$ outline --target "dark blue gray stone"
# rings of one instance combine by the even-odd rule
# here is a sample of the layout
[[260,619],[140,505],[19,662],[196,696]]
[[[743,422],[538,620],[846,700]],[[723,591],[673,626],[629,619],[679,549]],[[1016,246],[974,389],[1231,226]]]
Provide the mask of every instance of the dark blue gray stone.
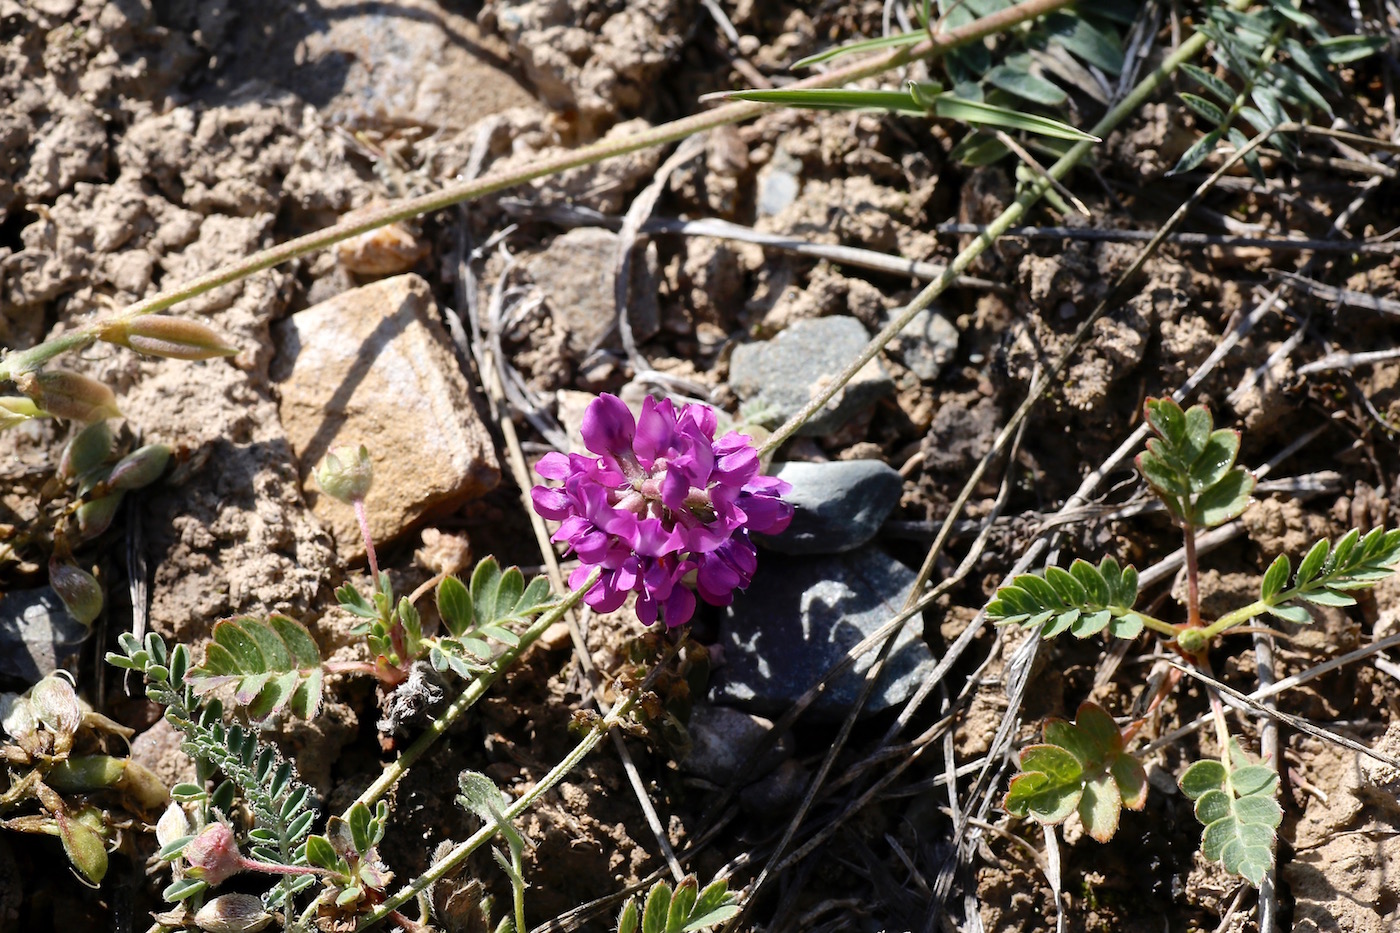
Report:
[[917,314],[891,344],[890,350],[910,370],[922,380],[927,381],[937,380],[945,368],[956,358],[959,338],[959,333],[955,325],[941,314],[925,309]]
[[[752,586],[727,609],[720,636],[726,662],[713,681],[709,700],[774,718],[787,710],[857,643],[899,613],[916,573],[877,549],[869,548],[840,556],[792,558],[763,553]],[[865,710],[866,715],[895,706],[908,698],[936,664],[921,636],[923,619],[915,615],[900,634]],[[863,673],[878,652],[872,650],[830,684],[805,715],[814,720],[832,721],[841,719],[855,702],[863,682]]]
[[[781,423],[797,412],[859,355],[871,336],[857,319],[849,316],[834,316],[798,321],[768,341],[736,346],[730,361],[730,385],[740,398],[759,407],[773,423]],[[894,390],[894,383],[877,359],[869,361],[833,399],[798,430],[799,435],[817,436],[831,434]]]
[[58,669],[75,670],[81,647],[91,630],[77,621],[69,614],[55,592],[49,586],[40,589],[11,591],[0,597],[0,676],[14,678],[32,684]]
[[883,462],[875,460],[856,460],[821,463],[794,462],[774,464],[774,474],[792,485],[792,491],[783,497],[796,507],[792,523],[782,534],[760,539],[767,548],[789,554],[833,554],[852,550],[870,541],[900,500],[904,481],[898,472]]

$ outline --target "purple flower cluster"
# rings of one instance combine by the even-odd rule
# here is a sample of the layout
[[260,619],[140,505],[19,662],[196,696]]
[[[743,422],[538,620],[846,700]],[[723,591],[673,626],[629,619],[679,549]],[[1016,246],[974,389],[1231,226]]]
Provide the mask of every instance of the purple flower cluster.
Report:
[[748,587],[758,560],[749,532],[778,533],[788,526],[794,509],[780,498],[791,486],[776,478],[759,475],[758,454],[747,436],[733,431],[716,440],[717,416],[713,408],[646,399],[638,420],[618,397],[604,393],[587,407],[581,431],[585,447],[597,457],[550,452],[535,467],[544,478],[562,481],[562,487],[537,486],[531,491],[534,508],[543,517],[562,523],[552,540],[566,542],[582,561],[568,582],[577,589],[595,566],[604,572],[583,598],[602,613],[620,608],[629,592],[637,592],[637,614],[646,625],[661,617],[669,628],[686,623],[695,612],[695,595],[685,583],[692,572],[700,597],[713,606],[729,605],[734,590]]

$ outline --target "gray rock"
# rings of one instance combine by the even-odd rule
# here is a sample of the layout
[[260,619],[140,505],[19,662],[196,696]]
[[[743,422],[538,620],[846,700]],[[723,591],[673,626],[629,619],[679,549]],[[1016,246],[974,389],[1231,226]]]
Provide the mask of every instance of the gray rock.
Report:
[[925,309],[917,314],[894,341],[891,349],[911,371],[922,380],[930,381],[936,380],[947,365],[956,358],[959,336],[956,326],[941,314]]
[[793,522],[782,534],[760,539],[768,548],[788,554],[833,554],[852,550],[869,541],[900,500],[904,481],[898,472],[877,459],[820,463],[794,462],[775,464],[774,474],[792,485],[792,491],[784,497],[796,507]]
[[[869,548],[841,556],[790,558],[763,554],[753,583],[726,612],[720,640],[725,652],[725,665],[717,673],[709,699],[766,716],[785,712],[857,643],[898,613],[916,573],[877,549]],[[868,715],[905,701],[934,667],[934,658],[921,637],[922,621],[918,616],[910,620],[898,639],[863,714]],[[858,696],[866,669],[874,659],[873,650],[833,681],[808,710],[809,718],[829,721],[843,718]]]
[[789,154],[780,145],[769,162],[760,171],[757,178],[758,194],[757,212],[760,217],[770,217],[779,214],[795,201],[800,191],[801,185],[800,177],[803,166],[802,162]]
[[[612,343],[617,345],[616,263],[621,239],[617,233],[596,228],[578,228],[557,236],[543,251],[528,258],[523,265],[527,275],[542,291],[556,326],[566,334],[567,348],[572,357],[581,360],[612,336]],[[659,328],[655,283],[648,282],[646,266],[639,252],[634,258],[628,314],[634,337],[638,341],[649,339]]]
[[[771,721],[733,708],[697,703],[693,708],[687,728],[692,745],[690,753],[680,764],[682,770],[719,785],[726,785],[737,777],[742,766],[771,730],[773,725]],[[784,737],[765,753],[746,776],[750,781],[759,778],[779,765],[791,752],[791,743]]]
[[11,591],[0,597],[0,676],[19,679],[31,685],[58,669],[75,670],[81,646],[91,630],[71,617],[54,591],[49,586],[40,589]]
[[[736,346],[730,363],[730,384],[740,398],[766,409],[771,420],[780,423],[794,414],[860,354],[870,336],[857,319],[847,316],[835,316],[799,321],[767,341]],[[797,432],[802,435],[815,436],[833,433],[884,396],[893,392],[894,383],[877,360],[870,360],[832,400]]]

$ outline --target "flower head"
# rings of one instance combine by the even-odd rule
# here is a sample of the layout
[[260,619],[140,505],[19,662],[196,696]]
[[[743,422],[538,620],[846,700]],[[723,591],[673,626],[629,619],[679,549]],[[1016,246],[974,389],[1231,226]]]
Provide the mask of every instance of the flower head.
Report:
[[646,625],[662,617],[669,628],[686,623],[695,612],[695,595],[687,584],[692,574],[700,597],[712,605],[729,605],[734,590],[748,587],[756,565],[756,551],[749,532],[778,533],[788,526],[794,509],[780,498],[791,487],[777,478],[760,476],[758,453],[745,435],[732,431],[716,440],[717,414],[704,405],[680,405],[647,397],[637,419],[618,397],[604,394],[588,406],[581,431],[585,447],[596,456],[550,453],[535,468],[542,477],[563,482],[559,487],[535,486],[531,495],[537,513],[562,524],[553,537],[577,552],[582,565],[571,575],[570,586],[581,587],[594,567],[603,571],[584,599],[599,612],[620,608],[629,592],[638,592],[637,613]]

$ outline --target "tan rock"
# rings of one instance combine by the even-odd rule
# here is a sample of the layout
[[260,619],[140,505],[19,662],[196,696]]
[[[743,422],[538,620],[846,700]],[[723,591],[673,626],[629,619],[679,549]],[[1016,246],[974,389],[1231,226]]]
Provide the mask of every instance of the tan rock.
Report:
[[373,460],[374,482],[365,503],[376,545],[398,538],[429,515],[448,511],[496,486],[500,473],[490,435],[479,415],[473,388],[462,375],[435,310],[427,282],[409,273],[343,293],[297,314],[276,328],[279,353],[271,372],[281,391],[280,416],[297,460],[307,500],[317,518],[331,530],[342,558],[358,559],[364,551],[352,508],[319,493],[309,476],[317,464],[332,447],[366,444]]

